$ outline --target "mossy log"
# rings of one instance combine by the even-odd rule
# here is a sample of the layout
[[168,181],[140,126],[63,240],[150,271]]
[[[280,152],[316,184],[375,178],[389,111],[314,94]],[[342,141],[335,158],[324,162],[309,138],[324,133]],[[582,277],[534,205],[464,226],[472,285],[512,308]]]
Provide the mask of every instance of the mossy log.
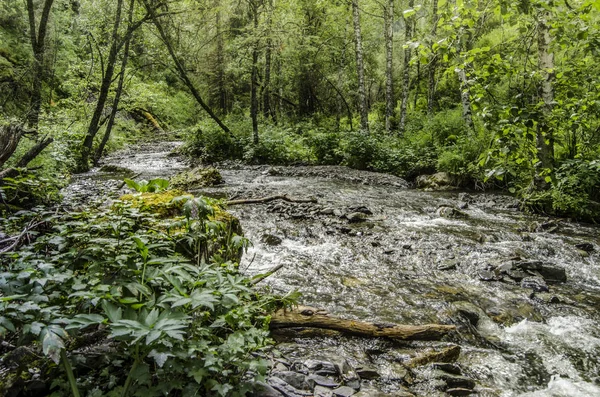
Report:
[[455,329],[455,326],[438,324],[416,325],[380,324],[351,320],[343,319],[331,316],[326,311],[312,307],[306,306],[299,306],[292,309],[282,309],[276,312],[272,316],[270,326],[271,330],[299,327],[328,329],[342,332],[347,334],[368,337],[382,337],[399,340],[439,340],[447,334]]

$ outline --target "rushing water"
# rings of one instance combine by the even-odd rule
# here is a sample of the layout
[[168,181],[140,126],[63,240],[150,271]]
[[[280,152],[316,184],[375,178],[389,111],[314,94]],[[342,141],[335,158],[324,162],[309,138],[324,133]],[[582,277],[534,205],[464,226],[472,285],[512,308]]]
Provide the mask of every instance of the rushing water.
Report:
[[[512,209],[511,198],[492,195],[424,192],[406,188],[401,180],[337,168],[318,168],[318,173],[306,168],[240,167],[221,171],[227,184],[201,191],[212,196],[246,198],[285,194],[297,198],[316,197],[318,204],[273,203],[232,207],[231,211],[240,219],[246,235],[254,244],[242,261],[241,268],[250,275],[263,273],[280,263],[284,267],[262,283],[279,293],[300,290],[302,303],[324,308],[341,317],[377,322],[414,324],[443,323],[458,325],[458,331],[446,341],[402,343],[335,336],[292,338],[279,347],[289,358],[344,356],[354,365],[369,365],[382,375],[374,387],[391,393],[402,385],[408,385],[414,394],[426,396],[443,395],[429,379],[429,369],[417,369],[409,377],[399,363],[427,348],[458,344],[463,348],[458,362],[464,374],[477,382],[476,390],[480,396],[600,396],[600,241],[597,227],[527,215]],[[549,293],[534,293],[507,278],[503,281],[484,281],[486,268],[493,268],[514,258],[543,261],[566,269],[567,283],[549,284]],[[151,151],[131,152],[109,160],[113,164],[130,168],[146,177],[168,176],[185,167],[179,160],[166,157],[166,152]],[[70,193],[89,189],[89,183],[110,183],[111,176],[93,172],[82,177],[70,187]],[[462,207],[466,217],[446,217],[437,210],[444,206]],[[371,213],[364,222],[352,223],[342,217],[357,210]],[[475,327],[460,311],[465,305],[480,318]],[[590,244],[586,253],[575,246],[583,243]],[[276,244],[267,235],[279,237]]]

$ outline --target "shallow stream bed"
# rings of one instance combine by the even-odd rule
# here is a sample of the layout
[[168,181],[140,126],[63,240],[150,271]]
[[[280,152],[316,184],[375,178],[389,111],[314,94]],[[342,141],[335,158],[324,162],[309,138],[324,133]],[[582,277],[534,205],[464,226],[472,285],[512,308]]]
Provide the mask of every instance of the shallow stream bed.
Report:
[[[426,192],[411,189],[399,178],[336,167],[226,166],[220,169],[226,184],[197,192],[215,197],[257,198],[283,194],[296,198],[316,197],[317,204],[277,202],[231,207],[253,245],[239,267],[250,275],[260,274],[281,263],[283,268],[262,282],[278,293],[300,290],[303,304],[324,308],[340,317],[378,323],[426,324],[437,323],[457,325],[457,331],[443,341],[402,343],[333,335],[284,337],[278,347],[288,361],[331,360],[344,356],[352,366],[373,368],[380,378],[363,383],[363,389],[392,393],[408,390],[417,396],[445,396],[430,365],[407,370],[403,363],[427,349],[459,344],[462,350],[457,365],[464,376],[476,381],[475,393],[481,396],[600,396],[600,235],[598,227],[525,214],[516,210],[514,200],[506,196],[476,193]],[[168,177],[186,167],[180,160],[166,155],[177,144],[165,144],[165,148],[131,151],[108,159],[107,163],[130,168],[143,178]],[[78,177],[66,191],[73,203],[91,199],[95,186],[98,191],[116,189],[122,176],[94,171]],[[563,268],[567,282],[561,282],[561,275],[551,275]]]

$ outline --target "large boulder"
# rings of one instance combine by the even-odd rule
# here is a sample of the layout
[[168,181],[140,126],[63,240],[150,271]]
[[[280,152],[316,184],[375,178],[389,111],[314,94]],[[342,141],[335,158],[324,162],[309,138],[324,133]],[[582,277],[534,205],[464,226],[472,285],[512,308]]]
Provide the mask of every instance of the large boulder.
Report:
[[182,172],[171,178],[170,182],[171,188],[186,190],[188,191],[223,184],[224,181],[219,171],[213,167],[207,168],[198,167],[191,170]]

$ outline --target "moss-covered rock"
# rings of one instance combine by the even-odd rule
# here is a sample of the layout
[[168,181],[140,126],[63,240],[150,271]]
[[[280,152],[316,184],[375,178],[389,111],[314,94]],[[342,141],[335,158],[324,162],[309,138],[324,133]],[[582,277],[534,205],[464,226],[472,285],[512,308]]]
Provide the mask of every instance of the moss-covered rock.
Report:
[[120,197],[121,201],[131,202],[133,207],[137,208],[141,211],[155,214],[162,218],[176,217],[182,215],[182,209],[184,202],[182,201],[173,202],[174,198],[187,195],[191,197],[191,195],[181,190],[173,189],[155,193],[143,193],[127,194]]
[[190,190],[223,184],[224,180],[218,170],[214,168],[206,168],[198,167],[189,171],[185,171],[171,178],[170,182],[172,187],[176,189]]

